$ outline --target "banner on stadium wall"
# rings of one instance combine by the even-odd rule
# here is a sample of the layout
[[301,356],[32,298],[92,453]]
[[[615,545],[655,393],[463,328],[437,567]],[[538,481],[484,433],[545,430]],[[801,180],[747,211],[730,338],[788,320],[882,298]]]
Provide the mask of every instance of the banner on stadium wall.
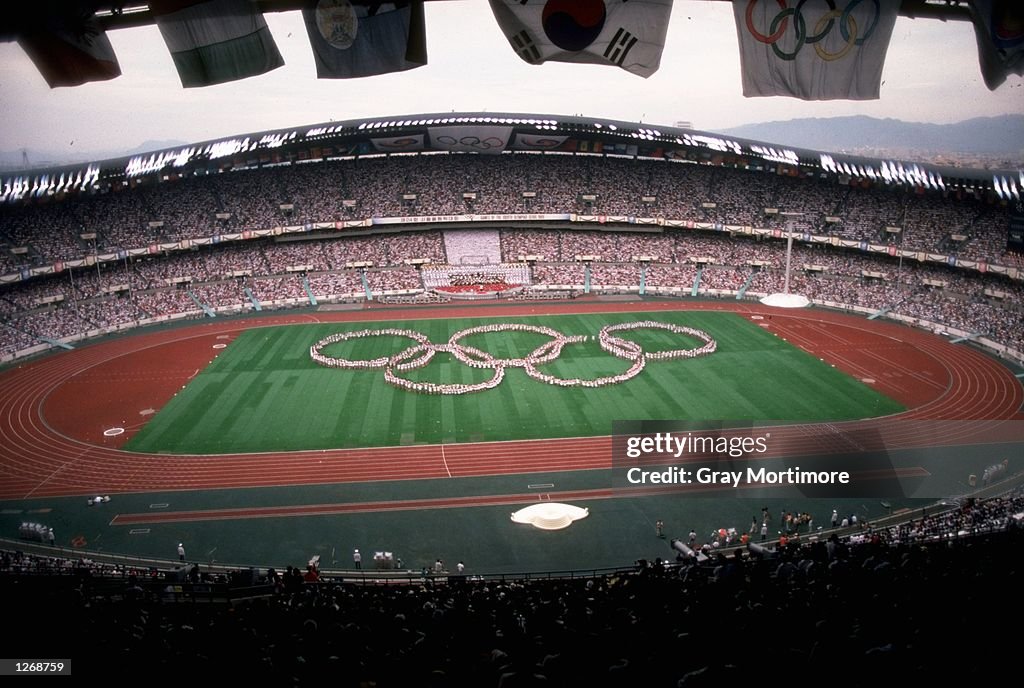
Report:
[[596,215],[576,215],[575,222],[584,222],[604,224],[608,223],[631,224],[635,224],[635,218],[631,216],[618,216]]
[[512,147],[517,150],[551,150],[558,149],[568,138],[568,136],[553,135],[545,134],[516,134],[514,143]]
[[463,125],[459,126],[433,127],[428,128],[432,148],[452,152],[472,152],[490,154],[499,154],[507,147],[512,133],[512,126],[474,125]]
[[422,134],[415,134],[392,137],[380,138],[370,138],[371,142],[378,151],[387,153],[393,152],[419,151],[424,149],[425,145],[425,136]]
[[443,223],[466,222],[495,221],[507,222],[514,221],[570,221],[576,216],[566,213],[539,213],[535,214],[474,214],[386,217],[375,217],[363,222],[369,223],[363,226],[376,225],[382,225],[428,223]]

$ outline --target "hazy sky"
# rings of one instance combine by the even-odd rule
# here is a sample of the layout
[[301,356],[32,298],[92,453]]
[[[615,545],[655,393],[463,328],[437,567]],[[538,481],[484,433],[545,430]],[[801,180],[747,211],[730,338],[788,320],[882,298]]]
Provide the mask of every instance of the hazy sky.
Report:
[[880,100],[809,102],[788,98],[744,98],[742,94],[736,31],[730,3],[676,0],[660,70],[647,80],[613,67],[551,63],[531,67],[513,53],[484,0],[427,3],[426,13],[429,65],[407,72],[354,80],[318,80],[302,18],[298,12],[267,14],[266,18],[286,64],[268,74],[228,84],[183,90],[165,46],[156,27],[119,30],[109,33],[124,75],[111,81],[50,90],[17,43],[0,43],[0,150],[31,149],[62,152],[125,150],[148,140],[177,139],[191,142],[246,132],[362,117],[452,111],[496,111],[586,115],[659,124],[689,121],[698,129],[714,130],[752,122],[854,114],[943,123],[979,116],[1024,112],[1022,79],[1013,75],[997,92],[988,91],[981,79],[973,30],[969,22],[898,19],[883,74]]

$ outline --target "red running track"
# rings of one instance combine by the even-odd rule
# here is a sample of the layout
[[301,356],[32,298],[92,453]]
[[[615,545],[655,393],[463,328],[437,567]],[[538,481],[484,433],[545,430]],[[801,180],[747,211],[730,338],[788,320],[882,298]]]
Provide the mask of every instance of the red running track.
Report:
[[[159,408],[217,354],[213,344],[227,343],[246,328],[304,322],[453,317],[453,308],[395,310],[370,308],[358,311],[275,316],[249,320],[211,321],[182,328],[147,332],[90,345],[27,363],[0,373],[0,499],[135,492],[455,477],[610,468],[611,442],[609,437],[385,448],[207,456],[142,454],[118,449],[147,418],[146,413]],[[464,308],[458,315],[489,316],[593,312],[713,309],[738,312],[855,377],[873,379],[872,385],[910,408],[906,413],[857,423],[886,430],[888,439],[899,441],[902,419],[989,421],[994,428],[1005,419],[1021,419],[1022,387],[1004,365],[968,347],[952,345],[935,335],[896,325],[823,311],[787,311],[750,304],[707,302],[692,304],[675,302],[633,303],[571,302]],[[811,431],[802,425],[780,429],[789,435],[786,447],[796,447]],[[114,425],[126,428],[126,434],[108,439],[101,431]],[[928,437],[930,441],[955,443],[955,431]],[[920,440],[907,434],[908,447]]]

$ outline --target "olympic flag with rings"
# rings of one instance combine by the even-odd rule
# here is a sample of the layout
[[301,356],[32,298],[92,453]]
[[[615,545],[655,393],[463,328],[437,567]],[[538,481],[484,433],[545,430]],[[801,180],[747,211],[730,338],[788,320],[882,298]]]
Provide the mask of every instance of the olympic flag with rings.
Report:
[[851,99],[878,99],[884,62],[901,0],[737,0],[733,5],[739,41],[744,96],[791,96],[807,100]]
[[[337,333],[323,338],[310,347],[310,358],[324,367],[347,369],[384,369],[384,379],[391,385],[411,391],[428,394],[457,395],[493,389],[502,382],[506,368],[521,368],[533,379],[555,386],[594,388],[625,382],[640,374],[649,361],[696,358],[716,352],[717,343],[706,331],[655,321],[638,321],[605,326],[598,332],[597,341],[602,349],[613,356],[631,362],[630,367],[624,373],[592,379],[559,378],[543,372],[537,367],[558,359],[566,346],[587,341],[587,336],[567,336],[549,327],[511,323],[491,324],[464,329],[453,334],[445,344],[431,343],[426,335],[413,330],[390,328]],[[490,379],[473,384],[453,384],[413,381],[399,374],[426,366],[437,353],[446,353],[469,367],[494,371]],[[527,332],[545,335],[552,338],[522,358],[498,358],[480,349],[460,342],[471,335],[500,332]],[[404,337],[412,340],[415,344],[395,354],[374,359],[355,360],[325,354],[322,350],[331,345],[350,340],[380,336]],[[701,341],[699,346],[652,352],[646,352],[640,344],[614,334],[643,329],[660,329]]]

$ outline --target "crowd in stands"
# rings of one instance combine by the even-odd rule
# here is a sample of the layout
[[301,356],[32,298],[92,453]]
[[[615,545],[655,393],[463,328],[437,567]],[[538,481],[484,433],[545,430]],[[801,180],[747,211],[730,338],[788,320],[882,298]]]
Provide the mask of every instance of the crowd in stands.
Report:
[[[130,188],[0,206],[0,272],[114,250],[251,229],[409,214],[542,212],[644,216],[777,229],[779,239],[791,227],[800,239],[807,232],[1019,265],[1016,255],[1004,252],[1008,210],[997,202],[950,189],[947,193],[917,193],[891,188],[839,185],[833,180],[801,178],[714,166],[598,157],[518,155],[439,155],[352,160],[215,174],[157,183],[151,178],[134,181]],[[590,267],[591,286],[637,290],[642,278],[648,288],[692,289],[700,269],[699,292],[746,290],[752,297],[782,290],[785,242],[689,230],[642,231],[506,230],[439,231],[390,227],[385,233],[333,229],[312,231],[290,240],[235,241],[165,253],[153,245],[145,257],[129,257],[0,287],[0,315],[6,323],[0,349],[5,355],[44,338],[58,339],[168,313],[202,314],[204,306],[215,309],[253,308],[246,286],[261,303],[365,296],[432,288],[408,261],[450,264],[446,242],[455,256],[485,254],[489,262],[514,263],[527,254],[543,258],[530,266],[532,284],[583,286],[586,272],[576,256],[596,256]],[[1018,350],[1023,347],[1020,283],[989,275],[797,241],[790,289],[821,301],[880,308],[991,337]],[[651,259],[645,270],[632,261],[640,255]],[[795,217],[765,211],[773,208],[802,214]],[[992,285],[1004,298],[983,293]]]
[[341,272],[331,272],[308,275],[308,282],[310,289],[317,298],[326,298],[330,296],[366,296],[359,272],[352,270]]
[[308,295],[306,291],[300,274],[289,275],[291,276],[247,279],[245,284],[249,288],[253,295],[262,304],[269,304],[275,301],[284,300],[308,300]]
[[[105,189],[83,196],[56,197],[0,206],[0,274],[23,267],[169,241],[200,238],[247,230],[380,217],[416,215],[520,213],[575,213],[584,215],[649,217],[774,229],[835,235],[846,239],[898,244],[907,249],[947,253],[994,263],[1015,263],[1017,257],[1004,253],[1008,211],[1000,201],[957,190],[923,193],[881,186],[862,188],[824,179],[795,177],[717,166],[578,156],[501,155],[497,156],[437,155],[336,161],[269,169],[244,170],[157,182],[152,178],[133,181],[131,188]],[[601,255],[606,261],[630,260],[631,248],[619,255]],[[594,253],[584,242],[562,254]],[[443,259],[444,246],[439,246],[426,258]],[[765,208],[801,215],[767,214]],[[474,201],[462,198],[467,191],[478,194]],[[900,227],[902,232],[888,233],[885,227]],[[22,246],[26,253],[10,252]]]
[[583,286],[585,279],[585,266],[581,263],[538,263],[533,266],[532,273],[532,283],[537,284],[564,285]]
[[[10,654],[27,657],[43,636],[51,655],[73,658],[76,676],[105,676],[113,664],[138,675],[203,676],[229,671],[234,681],[297,685],[381,686],[408,685],[470,687],[641,685],[657,688],[718,685],[761,679],[766,672],[781,671],[791,683],[866,687],[913,671],[914,679],[944,684],[955,677],[986,682],[1004,676],[1017,639],[994,621],[1018,618],[1023,606],[1018,593],[1024,500],[1019,490],[987,501],[966,500],[960,507],[874,529],[869,523],[825,538],[791,537],[772,548],[723,546],[677,566],[666,549],[626,571],[571,579],[518,580],[424,573],[402,586],[363,584],[321,575],[314,566],[260,572],[259,592],[232,604],[197,604],[172,593],[158,570],[7,551],[0,553],[5,609],[19,621],[19,632],[7,640]],[[188,572],[188,581],[200,586],[231,581],[231,575],[208,573],[196,564]]]
[[[254,307],[245,287],[266,307],[279,300],[308,304],[310,292],[318,300],[365,298],[364,275],[372,294],[417,291],[451,284],[451,272],[468,269],[444,266],[444,232],[417,232],[285,242],[267,239],[133,258],[0,286],[0,317],[7,322],[0,349],[9,354],[39,341],[35,336],[57,339],[164,314],[185,313],[201,317],[204,308],[246,310]],[[785,241],[688,230],[667,230],[657,234],[605,231],[553,230],[509,230],[499,236],[506,261],[517,255],[545,255],[545,261],[527,266],[516,262],[471,270],[501,271],[507,284],[566,285],[578,291],[586,284],[586,267],[575,255],[599,255],[602,260],[589,263],[592,288],[638,290],[642,273],[647,289],[675,288],[682,296],[690,293],[700,270],[699,293],[742,290],[752,298],[784,290]],[[1024,328],[1020,328],[1024,285],[998,276],[858,251],[796,242],[793,249],[790,290],[816,300],[880,309],[979,334],[1019,350],[1024,348]],[[605,256],[646,255],[642,241],[651,238],[658,260],[647,264],[609,261]],[[438,255],[439,266],[409,266],[406,261],[429,255]],[[360,260],[374,264],[366,269],[345,267]]]
[[638,265],[630,263],[622,264],[592,264],[592,284],[596,286],[613,287],[636,287],[639,283],[639,277],[640,271]]
[[366,273],[368,284],[372,292],[379,293],[390,291],[422,289],[422,281],[418,270],[413,267],[395,267],[370,271]]
[[453,265],[475,265],[496,264],[501,262],[499,233],[495,230],[483,230],[468,229],[460,231],[444,233],[445,252],[448,262]]

